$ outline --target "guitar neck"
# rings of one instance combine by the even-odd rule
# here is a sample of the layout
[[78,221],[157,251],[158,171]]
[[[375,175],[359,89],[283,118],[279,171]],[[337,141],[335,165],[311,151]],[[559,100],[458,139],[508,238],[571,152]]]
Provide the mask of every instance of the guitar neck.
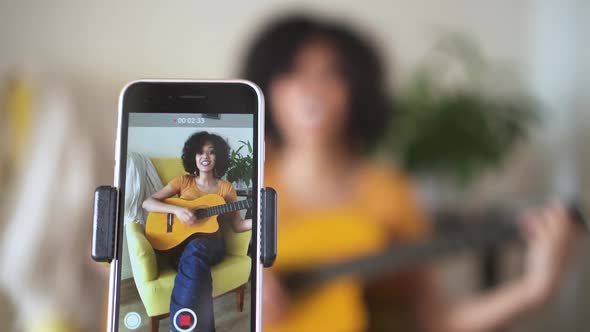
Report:
[[[463,225],[451,229],[443,230],[433,238],[423,242],[401,245],[393,245],[375,254],[351,259],[346,261],[326,264],[308,270],[289,273],[283,277],[283,283],[290,292],[298,292],[318,286],[335,278],[347,275],[366,280],[370,280],[386,273],[392,273],[410,269],[432,260],[468,249],[480,249],[508,242],[522,241],[519,228],[515,223],[494,215],[493,219],[488,222],[470,223],[460,223]],[[575,205],[569,209],[570,218],[574,223],[586,226],[582,213]]]
[[203,209],[206,217],[224,214],[241,210],[251,208],[252,203],[251,199],[242,200],[219,205],[210,207]]

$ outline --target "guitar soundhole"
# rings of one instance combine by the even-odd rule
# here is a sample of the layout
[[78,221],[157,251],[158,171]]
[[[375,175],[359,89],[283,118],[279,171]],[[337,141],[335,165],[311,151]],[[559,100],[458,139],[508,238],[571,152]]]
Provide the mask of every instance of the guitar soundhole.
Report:
[[206,210],[202,209],[198,209],[194,211],[196,218],[199,220],[203,219],[207,217],[206,212]]

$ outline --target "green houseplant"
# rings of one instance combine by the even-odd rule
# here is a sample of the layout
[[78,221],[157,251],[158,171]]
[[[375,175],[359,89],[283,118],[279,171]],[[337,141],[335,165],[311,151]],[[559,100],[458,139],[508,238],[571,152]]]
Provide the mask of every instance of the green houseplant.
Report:
[[445,178],[466,186],[485,169],[500,166],[516,143],[527,136],[529,126],[532,120],[536,119],[535,104],[530,98],[516,88],[508,87],[506,82],[516,82],[510,74],[490,65],[480,52],[476,44],[455,34],[442,40],[429,58],[416,70],[394,101],[395,115],[386,142],[386,151],[394,151],[399,163],[407,172],[417,175],[427,175]]
[[253,169],[253,149],[250,141],[239,140],[240,146],[236,150],[232,149],[230,156],[230,165],[227,172],[227,180],[233,183],[237,182],[238,183],[243,182],[247,188],[251,187],[251,181]]

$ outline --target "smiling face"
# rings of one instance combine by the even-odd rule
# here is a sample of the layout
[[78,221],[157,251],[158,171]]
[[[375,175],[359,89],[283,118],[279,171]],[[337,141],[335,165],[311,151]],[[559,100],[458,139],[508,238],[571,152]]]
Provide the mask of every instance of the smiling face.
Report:
[[346,129],[350,95],[334,45],[327,40],[318,38],[309,41],[295,56],[291,70],[273,79],[270,90],[270,95],[274,109],[273,117],[280,132],[286,143],[304,146],[329,144],[341,139]]
[[216,161],[215,150],[214,145],[210,142],[208,142],[203,145],[202,151],[197,153],[195,156],[195,160],[197,168],[200,172],[211,172],[214,170]]

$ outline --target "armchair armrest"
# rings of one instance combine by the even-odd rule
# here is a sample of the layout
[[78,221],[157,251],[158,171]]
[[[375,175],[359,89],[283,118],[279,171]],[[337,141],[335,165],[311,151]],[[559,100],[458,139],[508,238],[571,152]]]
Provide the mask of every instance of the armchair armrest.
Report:
[[158,266],[154,249],[146,238],[141,224],[129,221],[125,227],[129,254],[133,276],[136,282],[155,280],[158,276]]
[[252,235],[252,230],[239,233],[233,231],[232,227],[228,226],[224,226],[222,229],[224,235],[226,248],[226,253],[238,256],[247,256],[248,252],[248,249]]

